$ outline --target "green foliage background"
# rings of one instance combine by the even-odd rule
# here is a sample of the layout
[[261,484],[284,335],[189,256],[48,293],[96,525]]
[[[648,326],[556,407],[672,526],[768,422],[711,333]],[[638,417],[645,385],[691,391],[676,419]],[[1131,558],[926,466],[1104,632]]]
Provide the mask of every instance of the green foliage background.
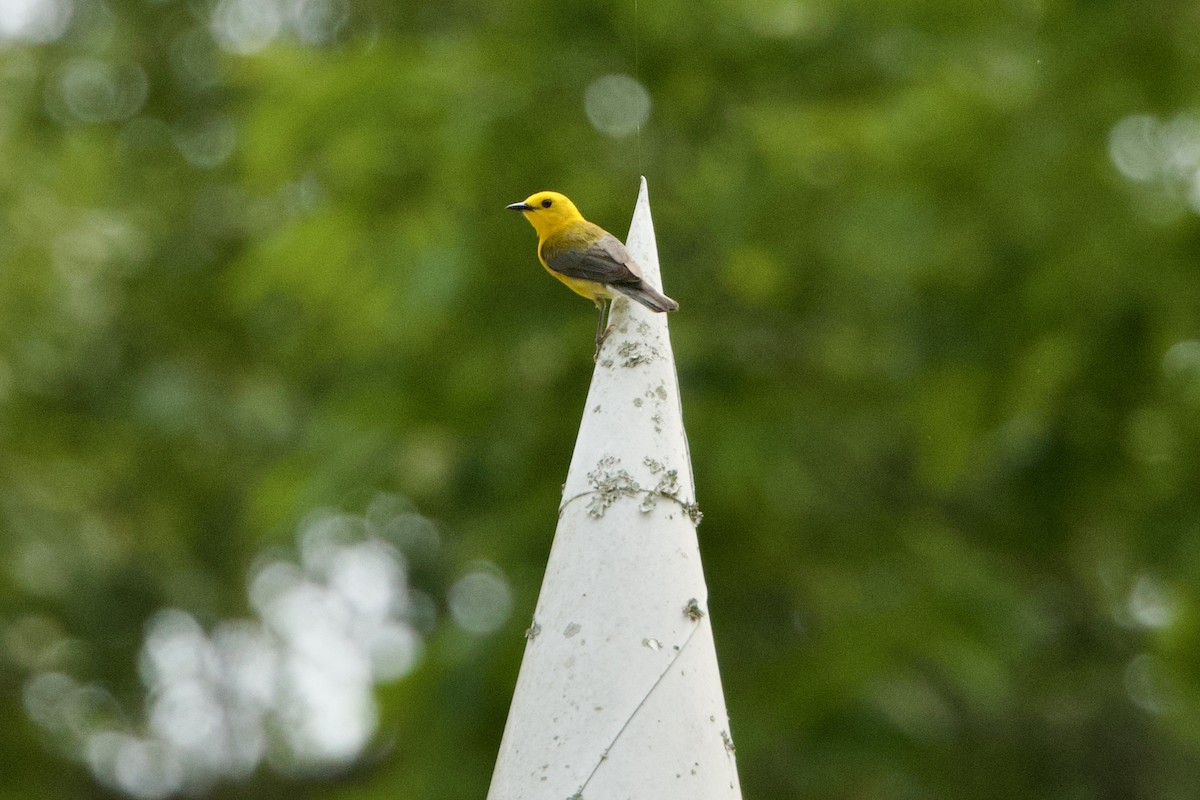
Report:
[[[214,41],[211,2],[78,0],[65,34],[46,44],[0,40],[0,712],[0,799],[110,796],[24,714],[22,688],[32,671],[53,667],[102,684],[136,709],[142,625],[161,606],[184,608],[204,622],[245,613],[245,572],[264,548],[290,545],[297,521],[319,505],[360,511],[376,491],[402,494],[439,525],[445,548],[411,580],[442,604],[447,586],[476,558],[498,565],[514,592],[514,615],[494,636],[469,635],[442,614],[414,673],[382,688],[379,745],[350,770],[301,778],[260,773],[216,788],[216,797],[457,798],[485,796],[591,370],[593,310],[540,272],[529,227],[502,207],[544,187],[566,191],[598,224],[624,233],[641,173],[648,176],[666,288],[683,306],[671,321],[703,520],[699,531],[742,781],[747,798],[1191,798],[1200,778],[1200,209],[1200,135],[1185,123],[1200,101],[1200,14],[1193,2],[1011,0],[997,4],[831,0],[393,3],[351,0],[337,33],[314,41],[286,29],[266,47],[241,54]],[[635,72],[654,102],[641,134],[615,140],[596,132],[584,112],[584,89],[602,74]],[[1145,146],[1164,160],[1145,180],[1130,180],[1114,165],[1114,126],[1144,114],[1183,137]],[[110,77],[71,96],[72,75]]]

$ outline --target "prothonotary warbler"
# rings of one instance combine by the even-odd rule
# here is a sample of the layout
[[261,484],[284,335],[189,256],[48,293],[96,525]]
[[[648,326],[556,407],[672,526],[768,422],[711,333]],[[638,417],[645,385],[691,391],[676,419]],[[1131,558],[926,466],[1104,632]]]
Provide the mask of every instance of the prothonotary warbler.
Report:
[[645,282],[640,269],[620,240],[600,227],[584,219],[570,199],[558,192],[544,191],[529,196],[524,201],[507,205],[507,209],[521,212],[532,225],[539,237],[538,258],[548,272],[578,294],[593,301],[599,312],[596,340],[596,357],[608,332],[605,326],[606,301],[611,301],[619,292],[655,312],[677,311],[678,303]]

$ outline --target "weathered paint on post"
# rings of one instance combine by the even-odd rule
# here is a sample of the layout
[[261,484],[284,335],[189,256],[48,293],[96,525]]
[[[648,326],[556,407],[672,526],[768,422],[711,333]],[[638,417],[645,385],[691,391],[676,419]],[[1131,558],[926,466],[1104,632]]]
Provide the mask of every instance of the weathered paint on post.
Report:
[[[487,800],[735,800],[741,797],[730,730],[717,665],[695,527],[699,519],[667,319],[621,297],[613,303],[612,330],[597,362],[563,496],[556,533]],[[651,284],[661,286],[660,269],[644,177],[626,245]]]

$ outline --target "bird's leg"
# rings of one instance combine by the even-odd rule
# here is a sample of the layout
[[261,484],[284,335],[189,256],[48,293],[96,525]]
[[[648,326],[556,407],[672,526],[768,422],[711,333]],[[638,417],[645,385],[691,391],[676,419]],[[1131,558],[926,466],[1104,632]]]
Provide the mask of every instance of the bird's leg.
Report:
[[611,327],[605,328],[605,318],[606,304],[611,315],[611,301],[607,303],[604,298],[595,298],[594,301],[598,310],[598,322],[596,332],[596,348],[594,356],[594,361],[598,361],[601,348],[605,340],[611,331]]

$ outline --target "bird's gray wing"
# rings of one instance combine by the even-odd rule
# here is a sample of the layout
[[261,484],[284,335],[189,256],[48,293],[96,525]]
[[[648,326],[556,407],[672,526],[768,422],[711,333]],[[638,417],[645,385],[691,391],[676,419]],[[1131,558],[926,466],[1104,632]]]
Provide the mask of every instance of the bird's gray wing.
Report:
[[641,284],[640,271],[623,244],[611,234],[604,233],[601,237],[586,247],[579,247],[581,243],[577,237],[565,236],[553,237],[544,243],[541,254],[549,268],[558,273],[573,278],[587,280],[606,285],[629,284]]

